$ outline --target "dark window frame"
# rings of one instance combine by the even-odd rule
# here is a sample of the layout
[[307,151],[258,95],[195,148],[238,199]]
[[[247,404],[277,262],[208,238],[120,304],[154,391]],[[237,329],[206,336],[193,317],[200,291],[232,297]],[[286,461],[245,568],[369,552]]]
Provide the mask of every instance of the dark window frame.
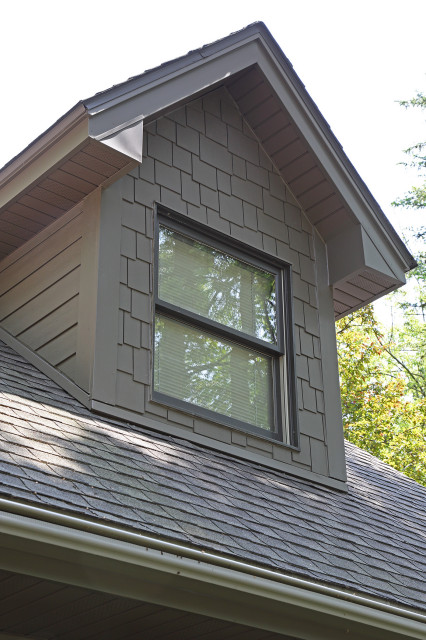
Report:
[[[270,431],[163,393],[154,389],[154,364],[152,368],[152,400],[160,404],[177,409],[193,416],[202,418],[278,443],[299,449],[297,421],[297,407],[292,312],[291,265],[270,256],[194,221],[188,219],[161,206],[157,206],[155,217],[154,257],[153,354],[155,347],[155,316],[159,314],[173,319],[216,337],[226,339],[246,347],[250,347],[262,355],[271,357],[272,365],[272,402],[275,430]],[[277,333],[277,343],[273,344],[209,319],[160,299],[158,295],[159,255],[159,230],[160,224],[192,239],[275,275],[276,287]]]

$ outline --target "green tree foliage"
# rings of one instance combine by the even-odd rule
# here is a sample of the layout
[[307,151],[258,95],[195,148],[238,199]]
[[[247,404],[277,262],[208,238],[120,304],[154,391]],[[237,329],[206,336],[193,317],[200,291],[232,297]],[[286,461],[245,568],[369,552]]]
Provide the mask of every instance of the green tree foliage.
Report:
[[[418,267],[408,275],[409,285],[405,290],[392,294],[390,302],[395,312],[395,322],[389,330],[381,327],[375,317],[372,307],[365,308],[337,322],[337,333],[344,426],[347,439],[375,455],[419,482],[426,485],[426,253],[421,251],[417,257]],[[426,142],[421,142],[405,150],[409,160],[404,165],[417,168],[420,181],[406,195],[394,202],[395,206],[407,207],[420,210],[426,208]],[[401,102],[402,107],[426,109],[426,96],[419,92],[412,100]],[[426,236],[426,227],[420,226],[413,234],[415,238],[424,240]]]
[[[406,149],[405,152],[409,159],[403,165],[417,168],[420,179],[420,184],[412,187],[410,191],[404,196],[393,203],[396,206],[400,206],[418,209],[422,209],[426,207],[426,140],[414,145]],[[426,110],[426,95],[419,93],[410,100],[400,102],[401,106],[408,108],[418,108]]]
[[426,484],[426,399],[424,393],[413,394],[409,366],[402,358],[406,336],[403,327],[393,336],[380,327],[374,315],[372,307],[368,306],[339,321],[337,325],[337,336],[340,370],[342,403],[345,437],[350,441],[373,454],[422,484]]
[[414,399],[426,399],[426,263],[421,255],[418,267],[408,274],[408,287],[392,295],[390,299],[397,313],[398,320],[389,332],[389,346],[387,352],[394,365],[405,377],[409,391]]

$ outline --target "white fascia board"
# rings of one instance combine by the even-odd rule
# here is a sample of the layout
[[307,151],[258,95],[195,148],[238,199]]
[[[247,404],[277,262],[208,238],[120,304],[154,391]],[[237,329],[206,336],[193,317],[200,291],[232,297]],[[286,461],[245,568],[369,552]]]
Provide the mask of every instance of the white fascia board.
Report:
[[7,552],[1,554],[0,566],[6,570],[27,574],[171,607],[306,639],[337,640],[346,635],[373,640],[399,640],[411,638],[426,639],[426,616],[412,610],[404,609],[375,600],[188,547],[156,539],[114,527],[35,507],[0,499],[0,544]]
[[139,163],[142,163],[143,155],[143,120],[138,118],[135,122],[127,123],[123,127],[119,127],[97,136],[91,135],[92,138],[97,140],[107,146],[134,160]]

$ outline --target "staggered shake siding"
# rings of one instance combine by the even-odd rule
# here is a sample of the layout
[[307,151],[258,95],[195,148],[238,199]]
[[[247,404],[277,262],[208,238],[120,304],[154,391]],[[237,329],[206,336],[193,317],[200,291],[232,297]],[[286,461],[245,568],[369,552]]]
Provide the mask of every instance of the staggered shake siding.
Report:
[[[144,134],[144,157],[141,165],[122,179],[120,305],[116,389],[116,405],[141,413],[160,422],[178,424],[184,429],[281,461],[328,476],[328,463],[325,433],[323,385],[313,229],[224,88],[220,89],[146,126]],[[152,354],[153,251],[154,211],[156,202],[172,210],[293,265],[293,303],[300,437],[300,453],[261,438],[176,411],[150,401]]]

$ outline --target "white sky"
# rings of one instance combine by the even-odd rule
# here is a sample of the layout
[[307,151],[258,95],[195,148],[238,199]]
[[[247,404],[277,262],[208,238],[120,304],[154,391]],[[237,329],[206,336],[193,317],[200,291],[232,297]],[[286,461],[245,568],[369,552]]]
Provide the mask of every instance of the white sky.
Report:
[[426,137],[424,115],[402,109],[395,101],[409,98],[418,90],[426,91],[426,52],[424,35],[426,20],[426,0],[287,0],[190,2],[186,0],[154,2],[128,0],[121,3],[108,0],[75,0],[69,3],[46,0],[23,0],[13,3],[5,1],[2,7],[2,32],[0,41],[2,98],[0,102],[1,129],[0,168],[78,101],[129,77],[226,35],[256,20],[263,20],[292,64],[360,174],[394,225],[400,230],[408,222],[420,222],[420,214],[410,216],[390,207],[392,200],[401,195],[416,181],[416,176],[396,164],[403,159],[402,149]]

